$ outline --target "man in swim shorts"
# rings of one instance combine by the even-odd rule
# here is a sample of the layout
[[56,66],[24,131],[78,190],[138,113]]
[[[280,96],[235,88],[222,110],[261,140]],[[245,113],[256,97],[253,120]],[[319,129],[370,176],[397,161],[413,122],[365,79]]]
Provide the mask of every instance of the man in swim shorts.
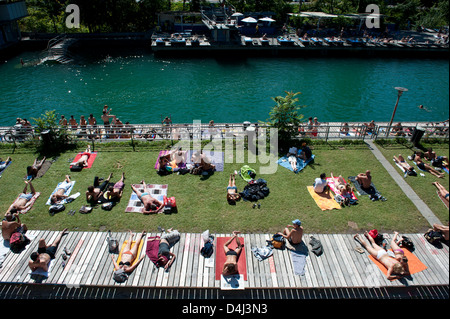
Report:
[[422,157],[423,159],[424,155],[422,152],[419,152],[415,154],[414,159],[415,164],[416,162],[417,167],[421,169],[422,170],[427,171],[431,174],[439,178],[442,178],[446,175],[440,173],[434,169],[429,165],[423,162]]
[[[225,252],[226,258],[223,269],[222,274],[225,276],[237,274],[239,273],[238,268],[238,263],[237,263],[243,247],[238,236],[237,235],[241,232],[235,231],[233,233],[233,237],[228,240],[224,245],[223,247]],[[237,249],[233,250],[228,247],[232,242],[234,240],[235,240],[237,244]]]
[[303,232],[304,232],[302,225],[301,227],[301,222],[299,219],[295,219],[297,220],[292,221],[293,225],[287,225],[287,227],[281,232],[277,233],[281,235],[286,239],[287,239],[289,243],[293,245],[297,245],[301,243],[302,241]]
[[102,196],[104,191],[108,185],[112,176],[112,172],[107,179],[102,182],[102,184],[99,184],[99,178],[97,177],[94,178],[94,184],[93,186],[89,186],[87,191],[86,192],[86,201],[92,205],[96,205],[98,203],[98,199]]
[[59,244],[63,236],[67,234],[67,229],[64,229],[58,236],[52,244],[47,246],[44,238],[39,240],[38,248],[37,252],[33,252],[30,256],[31,259],[28,264],[30,269],[33,271],[37,270],[39,268],[44,271],[48,271],[48,266],[51,260],[55,259],[56,252]]
[[151,194],[147,192],[146,193],[147,186],[145,182],[141,180],[141,184],[143,184],[144,190],[144,192],[141,192],[138,188],[133,185],[131,185],[132,190],[136,193],[143,205],[142,212],[144,214],[155,214],[161,212],[164,208],[164,203],[151,196]]
[[18,213],[13,214],[7,213],[4,218],[2,222],[2,236],[4,240],[10,240],[12,234],[16,232],[18,232],[22,234],[25,234],[28,230],[26,225],[21,223]]
[[[8,213],[14,214],[24,209],[28,206],[30,200],[32,199],[36,192],[31,182],[32,181],[25,181],[26,186],[25,187],[23,191],[20,195],[18,199],[10,206],[7,212]],[[28,184],[30,187],[30,193],[27,193]]]
[[68,196],[64,194],[72,187],[72,183],[69,175],[66,175],[65,181],[60,184],[59,184],[57,189],[53,195],[51,195],[50,202],[51,200],[51,204],[57,204],[61,202],[62,200],[67,198]]
[[363,189],[369,189],[371,185],[371,180],[372,178],[370,170],[367,170],[366,173],[361,173],[356,176],[356,179]]
[[122,198],[124,186],[126,185],[124,183],[125,177],[123,172],[120,180],[112,186],[109,187],[106,196],[108,200],[116,202],[120,201],[121,197]]

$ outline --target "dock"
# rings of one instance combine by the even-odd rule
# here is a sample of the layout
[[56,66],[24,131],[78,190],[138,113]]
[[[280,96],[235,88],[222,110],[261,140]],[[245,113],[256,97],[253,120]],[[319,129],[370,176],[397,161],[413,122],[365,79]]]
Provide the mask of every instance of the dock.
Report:
[[[11,285],[34,285],[38,283],[47,287],[88,288],[143,288],[166,289],[197,289],[214,291],[216,295],[223,290],[223,284],[215,276],[217,266],[215,262],[216,255],[222,252],[222,247],[216,246],[218,237],[230,237],[232,234],[211,234],[214,238],[214,254],[208,259],[199,254],[204,243],[200,233],[182,233],[179,242],[174,245],[171,250],[177,257],[168,272],[156,267],[147,256],[129,277],[125,283],[118,284],[112,279],[113,269],[111,255],[108,250],[107,232],[82,232],[72,231],[63,237],[56,254],[56,258],[52,261],[48,277],[32,276],[28,265],[29,255],[37,249],[39,239],[43,238],[50,244],[60,232],[39,230],[29,230],[27,235],[31,240],[30,244],[20,253],[7,252],[0,267],[0,287]],[[362,289],[375,291],[379,289],[396,289],[418,287],[441,287],[448,292],[449,278],[449,248],[445,243],[440,246],[431,245],[421,233],[414,234],[400,234],[410,238],[414,244],[415,248],[412,253],[422,262],[426,269],[400,280],[389,281],[379,268],[370,260],[366,251],[360,253],[354,249],[360,245],[353,239],[353,234],[305,234],[303,238],[307,249],[302,251],[305,256],[304,275],[296,275],[293,265],[293,258],[289,249],[273,249],[273,256],[260,261],[253,255],[252,248],[256,247],[261,248],[267,246],[267,241],[271,239],[271,234],[241,234],[244,244],[247,279],[239,290],[280,290],[343,289]],[[312,252],[310,243],[311,237],[318,239],[323,246],[323,254],[317,256]],[[112,233],[112,237],[119,241],[119,249],[129,233]],[[65,247],[73,253],[64,261],[62,257]],[[148,233],[146,238],[162,235],[159,233]],[[146,254],[146,239],[140,254]],[[389,244],[391,234],[383,234]]]

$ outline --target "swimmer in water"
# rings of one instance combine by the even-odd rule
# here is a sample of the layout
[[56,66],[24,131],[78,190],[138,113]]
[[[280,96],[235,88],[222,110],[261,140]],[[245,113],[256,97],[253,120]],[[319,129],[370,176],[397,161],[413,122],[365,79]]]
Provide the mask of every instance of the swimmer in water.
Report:
[[419,105],[418,108],[420,109],[427,110],[425,111],[430,112],[430,110],[429,110],[425,107],[423,105]]

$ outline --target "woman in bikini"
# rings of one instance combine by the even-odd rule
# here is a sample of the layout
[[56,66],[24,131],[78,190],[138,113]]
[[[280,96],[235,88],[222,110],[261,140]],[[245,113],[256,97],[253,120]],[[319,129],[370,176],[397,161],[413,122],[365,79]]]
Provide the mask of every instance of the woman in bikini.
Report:
[[240,200],[241,198],[240,194],[238,192],[236,185],[235,179],[235,175],[233,174],[230,175],[229,183],[227,189],[227,200],[230,205],[236,205],[236,202]]
[[117,282],[123,282],[127,280],[129,275],[139,264],[144,258],[145,254],[142,254],[139,260],[135,263],[134,262],[137,257],[138,250],[141,241],[146,233],[144,231],[140,234],[137,235],[135,243],[132,248],[133,234],[130,229],[129,233],[130,233],[127,243],[119,257],[121,257],[121,261],[117,264],[114,258],[114,255],[111,255],[112,260],[114,265],[114,272],[113,279]]
[[353,237],[357,241],[369,252],[371,256],[375,258],[387,268],[387,279],[392,280],[404,277],[410,275],[408,263],[408,260],[403,251],[398,245],[401,241],[397,240],[398,232],[395,232],[392,240],[390,244],[391,250],[387,251],[382,248],[376,244],[373,238],[365,231],[365,237],[369,240],[370,244],[368,244],[358,233]]

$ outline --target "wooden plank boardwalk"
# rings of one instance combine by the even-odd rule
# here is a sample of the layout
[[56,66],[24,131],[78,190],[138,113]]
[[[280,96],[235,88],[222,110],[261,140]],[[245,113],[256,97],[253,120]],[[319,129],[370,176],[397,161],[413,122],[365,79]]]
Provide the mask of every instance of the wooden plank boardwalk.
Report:
[[[429,268],[406,279],[391,281],[387,280],[384,274],[369,260],[367,252],[361,254],[354,250],[358,245],[351,234],[305,234],[304,241],[308,248],[308,254],[306,258],[305,274],[301,276],[294,274],[290,250],[274,250],[273,256],[260,262],[253,254],[250,248],[257,247],[264,247],[271,234],[242,234],[245,243],[247,271],[248,279],[245,283],[245,288],[268,289],[331,288],[367,288],[421,286],[449,286],[449,248],[445,244],[438,248],[428,243],[422,234],[402,234],[411,238],[416,247],[413,253]],[[214,246],[215,251],[210,261],[201,256],[200,250],[203,245],[200,233],[182,233],[180,240],[172,249],[177,258],[169,271],[156,268],[147,256],[124,284],[118,284],[112,279],[113,267],[106,240],[107,232],[69,232],[62,240],[52,266],[49,277],[40,282],[44,284],[63,285],[70,287],[129,287],[182,288],[221,288],[220,280],[215,280],[215,254],[221,247]],[[37,282],[30,275],[28,262],[31,252],[36,251],[39,239],[43,238],[50,244],[59,232],[30,230],[27,235],[34,239],[20,255],[8,252],[0,269],[0,283],[9,284],[25,284]],[[312,253],[309,242],[311,235],[320,240],[325,252],[319,257]],[[122,244],[128,233],[113,233],[112,235]],[[70,258],[64,262],[62,258],[64,246],[72,251]],[[231,234],[212,234],[215,238],[229,236]],[[141,254],[145,254],[146,245],[144,244]],[[148,237],[161,234],[149,233]]]

